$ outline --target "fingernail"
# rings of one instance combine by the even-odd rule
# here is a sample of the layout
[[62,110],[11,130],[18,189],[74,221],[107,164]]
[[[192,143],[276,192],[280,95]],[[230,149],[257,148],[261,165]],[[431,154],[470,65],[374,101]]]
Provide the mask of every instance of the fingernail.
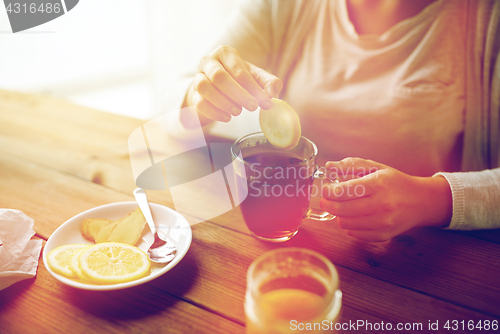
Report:
[[231,113],[235,116],[239,115],[241,113],[241,109],[235,108],[237,107],[232,107],[231,109]]
[[225,122],[229,122],[231,120],[231,116],[227,115],[223,115],[225,116],[222,116],[222,121]]
[[253,111],[257,109],[258,105],[259,104],[255,101],[252,100],[247,103],[247,108],[249,111]]
[[269,110],[272,106],[272,103],[269,101],[264,101],[261,103],[261,107],[267,110],[268,108]]

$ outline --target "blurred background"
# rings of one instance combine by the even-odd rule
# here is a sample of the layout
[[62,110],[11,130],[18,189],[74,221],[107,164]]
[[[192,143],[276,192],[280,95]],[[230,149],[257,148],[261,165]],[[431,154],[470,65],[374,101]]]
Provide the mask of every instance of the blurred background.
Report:
[[151,119],[166,112],[165,107],[171,91],[182,72],[196,67],[200,58],[207,53],[216,35],[221,32],[234,5],[234,0],[81,0],[75,8],[66,14],[52,21],[26,31],[12,34],[5,7],[0,5],[0,88],[30,93],[40,93],[67,99],[75,103],[97,109],[143,119]]

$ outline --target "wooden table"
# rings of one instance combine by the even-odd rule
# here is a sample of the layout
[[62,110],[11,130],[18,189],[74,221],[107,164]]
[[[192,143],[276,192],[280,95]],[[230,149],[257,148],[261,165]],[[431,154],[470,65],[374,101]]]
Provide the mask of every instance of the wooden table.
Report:
[[[243,306],[247,269],[252,261],[265,252],[278,247],[304,247],[320,252],[329,258],[338,270],[343,294],[342,322],[347,332],[385,332],[360,326],[356,331],[352,324],[362,320],[376,326],[391,324],[395,332],[398,323],[408,326],[422,324],[420,330],[406,332],[441,333],[472,333],[495,332],[476,329],[467,331],[468,324],[500,319],[500,231],[456,232],[431,228],[414,230],[385,243],[365,243],[349,237],[333,222],[319,222],[305,221],[297,236],[287,243],[276,245],[261,242],[250,236],[237,207],[221,216],[193,226],[193,242],[185,258],[168,273],[146,284],[125,290],[100,292],[78,290],[62,284],[50,275],[40,259],[37,277],[16,283],[0,292],[0,333],[243,333],[245,322]],[[128,155],[127,140],[132,131],[141,125],[143,121],[84,108],[55,98],[0,91],[0,207],[20,210],[35,220],[36,237],[46,240],[59,225],[80,212],[103,204],[133,200],[132,191],[135,187]],[[148,191],[150,201],[173,207],[171,199],[165,191]],[[428,329],[437,322],[440,330]],[[450,331],[443,328],[449,320]]]

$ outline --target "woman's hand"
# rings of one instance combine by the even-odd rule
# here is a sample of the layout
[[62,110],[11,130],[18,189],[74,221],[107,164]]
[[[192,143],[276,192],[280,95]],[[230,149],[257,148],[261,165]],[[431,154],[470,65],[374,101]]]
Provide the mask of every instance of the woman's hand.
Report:
[[269,109],[271,105],[271,97],[278,97],[283,85],[279,78],[243,60],[239,55],[236,49],[228,46],[220,46],[201,60],[193,83],[188,92],[183,106],[194,105],[199,113],[207,119],[202,119],[202,124],[212,120],[216,120],[224,122],[230,121],[231,117],[239,115],[242,111],[242,107],[253,112],[259,106],[264,109]]
[[450,222],[452,214],[452,197],[450,188],[445,178],[441,177],[417,177],[408,175],[395,169],[373,161],[356,158],[347,158],[338,162],[327,162],[326,168],[337,174],[340,182],[335,184],[328,184],[323,186],[320,207],[336,216],[339,226],[346,231],[348,235],[367,241],[385,241],[416,226],[446,226]]

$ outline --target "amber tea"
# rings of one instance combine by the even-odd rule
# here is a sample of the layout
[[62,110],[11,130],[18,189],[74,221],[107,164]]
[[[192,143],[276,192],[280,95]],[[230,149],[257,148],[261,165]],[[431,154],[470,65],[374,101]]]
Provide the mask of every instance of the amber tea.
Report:
[[286,241],[295,236],[304,218],[322,221],[330,220],[336,217],[326,212],[309,207],[313,179],[324,179],[330,182],[337,182],[328,178],[325,173],[316,166],[317,149],[316,145],[305,137],[301,137],[297,145],[291,149],[284,149],[276,147],[270,144],[262,133],[254,133],[238,139],[231,148],[233,159],[237,161],[235,170],[236,194],[246,224],[255,237],[265,241],[278,242]]
[[247,182],[248,195],[241,205],[241,210],[247,226],[255,235],[268,239],[275,239],[288,238],[294,235],[300,226],[309,206],[311,186],[313,181],[313,172],[307,165],[305,159],[291,152],[263,152],[251,154],[243,159],[249,164],[250,171],[253,177],[247,180],[240,180],[240,182]]

